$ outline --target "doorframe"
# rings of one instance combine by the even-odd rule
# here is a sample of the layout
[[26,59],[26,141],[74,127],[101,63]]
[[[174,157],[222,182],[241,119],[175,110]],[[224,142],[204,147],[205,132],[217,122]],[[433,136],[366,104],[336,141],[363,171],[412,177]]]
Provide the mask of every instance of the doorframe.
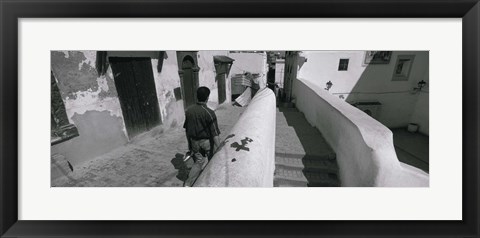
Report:
[[[130,129],[128,128],[126,120],[127,120],[125,114],[129,113],[124,108],[124,104],[126,99],[121,97],[118,93],[118,89],[117,84],[119,83],[118,78],[114,77],[112,78],[114,81],[115,87],[117,91],[117,95],[121,108],[124,126],[125,126],[126,135],[129,140],[142,133],[150,130],[156,126],[163,124],[160,107],[160,104],[158,100],[158,93],[155,86],[153,89],[155,92],[155,100],[154,105],[158,110],[158,123],[154,126],[149,126],[148,119],[144,118],[145,120],[145,131],[139,133],[133,134],[130,127]],[[107,58],[111,62],[111,58],[133,59],[143,58],[148,59],[148,65],[151,65],[152,58],[149,56],[142,56],[144,55],[136,56],[124,56],[108,55]],[[150,72],[147,72],[147,74],[152,74],[153,85],[156,85],[153,66]],[[113,69],[113,65],[114,63],[109,63],[114,76]],[[144,103],[147,101],[143,101],[140,103]]]
[[[220,104],[231,101],[231,90],[226,89],[230,86],[228,85],[227,84],[227,79],[230,72],[231,66],[233,65],[234,59],[224,55],[214,55],[213,58],[215,70],[216,73],[215,78],[217,82],[217,86],[218,102]],[[223,102],[221,102],[220,95],[221,95],[220,86],[220,80],[222,80],[224,85],[224,89],[223,92],[225,96],[225,98]],[[230,91],[230,95],[226,95],[228,91]],[[224,75],[221,79],[219,76],[223,74]]]
[[287,102],[287,103],[291,102],[292,97],[293,79],[294,81],[297,77],[298,61],[299,52],[297,51],[286,51],[285,54],[284,76],[284,95],[283,102]]
[[187,105],[184,87],[185,87],[184,82],[184,70],[182,69],[182,65],[185,58],[190,57],[193,59],[194,66],[192,68],[193,74],[192,79],[193,77],[193,84],[194,100],[196,100],[196,91],[199,86],[199,75],[200,67],[198,67],[198,63],[197,59],[198,51],[178,51],[176,52],[177,56],[177,59],[178,71],[180,79],[182,97],[183,101],[184,110],[186,109]]
[[[215,76],[215,78],[217,82],[217,88],[218,104],[221,105],[221,104],[226,102],[228,97],[227,96],[227,78],[226,73],[219,73],[217,72]],[[223,90],[221,90],[220,83],[222,81],[224,86]],[[223,96],[225,97],[223,101],[221,99],[221,95],[225,95]],[[223,77],[220,77],[221,76]]]

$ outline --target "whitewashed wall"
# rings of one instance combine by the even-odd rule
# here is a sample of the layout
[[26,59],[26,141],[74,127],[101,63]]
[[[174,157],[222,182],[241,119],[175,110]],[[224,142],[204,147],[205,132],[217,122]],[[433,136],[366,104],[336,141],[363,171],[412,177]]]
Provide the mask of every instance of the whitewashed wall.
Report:
[[236,60],[233,63],[232,68],[230,73],[230,77],[236,74],[242,74],[246,72],[249,72],[253,74],[259,74],[260,76],[259,80],[261,88],[266,87],[266,80],[268,69],[267,60],[267,56],[265,52],[263,53],[231,53],[227,56]]
[[76,126],[79,132],[79,136],[51,147],[51,154],[62,154],[74,167],[95,157],[103,154],[126,143],[128,139],[118,96],[115,86],[111,69],[108,69],[106,75],[98,76],[95,66],[96,56],[96,51],[51,51],[51,69],[54,73],[61,96],[64,103],[67,116],[70,123]]
[[392,132],[383,125],[356,108],[331,95],[322,88],[309,81],[299,79],[294,81],[293,94],[296,98],[296,106],[305,116],[308,122],[319,130],[332,148],[336,152],[342,186],[409,187],[422,187],[429,186],[429,177],[425,172],[403,163],[399,162],[394,149]]
[[[211,90],[211,94],[209,98],[209,102],[208,106],[213,109],[217,108],[219,100],[218,99],[218,82],[215,81],[216,73],[213,57],[219,55],[228,56],[228,51],[212,51],[199,51],[197,54],[198,66],[200,67],[199,76],[199,86],[206,86]],[[226,95],[227,95],[225,103],[231,102],[230,91],[230,83],[229,78],[226,78]]]
[[[424,99],[429,94],[419,93],[413,93],[413,88],[417,86],[417,83],[423,79],[429,83],[428,76],[429,61],[427,51],[394,51],[389,64],[376,64],[364,65],[365,51],[305,51],[300,54],[308,60],[305,62],[300,62],[298,77],[309,81],[322,88],[325,88],[328,81],[332,81],[333,85],[329,93],[350,102],[361,101],[379,101],[382,105],[377,118],[383,124],[391,128],[404,127],[413,120],[421,125],[421,132],[428,134],[428,120],[423,120],[428,117],[428,111],[424,109],[426,105],[428,110],[428,101]],[[392,81],[393,72],[398,55],[415,55],[414,63],[408,81]],[[348,71],[338,71],[339,60],[344,58],[349,59]]]

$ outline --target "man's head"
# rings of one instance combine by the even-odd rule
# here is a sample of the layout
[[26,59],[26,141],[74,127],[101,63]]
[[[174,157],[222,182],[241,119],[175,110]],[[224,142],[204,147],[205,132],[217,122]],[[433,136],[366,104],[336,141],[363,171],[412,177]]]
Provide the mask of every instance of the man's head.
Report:
[[207,102],[210,94],[210,90],[206,87],[199,87],[197,90],[197,98],[198,102]]

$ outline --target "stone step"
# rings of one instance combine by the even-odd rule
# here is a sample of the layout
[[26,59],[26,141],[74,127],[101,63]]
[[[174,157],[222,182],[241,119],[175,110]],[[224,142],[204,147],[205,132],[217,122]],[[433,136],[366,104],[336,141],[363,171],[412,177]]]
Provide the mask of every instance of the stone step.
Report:
[[308,127],[300,126],[302,127],[297,127],[286,126],[282,127],[277,125],[276,130],[276,134],[277,136],[296,137],[304,136],[309,137],[313,137],[308,139],[315,139],[319,141],[325,142],[325,141],[322,135],[316,128]]
[[295,108],[284,108],[286,109],[281,108],[277,108],[276,112],[277,114],[292,115],[303,115],[303,112],[302,112]]
[[307,136],[308,135],[314,135],[318,137],[319,139],[323,140],[323,137],[321,133],[315,128],[308,125],[298,126],[290,126],[286,124],[282,125],[282,124],[276,126],[276,131],[278,131],[280,135],[283,132],[285,135],[285,132],[294,135],[302,136],[303,135]]
[[281,157],[289,157],[287,156],[299,157],[301,158],[305,156],[321,157],[325,157],[326,155],[332,159],[336,158],[335,157],[335,153],[333,150],[324,139],[323,137],[315,135],[304,135],[296,136],[295,132],[291,133],[284,132],[280,132],[277,130],[275,145],[275,152],[278,154],[285,154]]
[[341,187],[341,184],[337,181],[329,182],[331,181],[325,181],[317,183],[310,183],[303,181],[296,181],[287,179],[279,178],[275,178],[274,181],[274,187]]
[[310,154],[308,153],[293,153],[276,151],[275,153],[275,157],[278,158],[285,158],[299,160],[315,160],[313,161],[320,160],[336,160],[336,155],[337,154],[332,151],[325,151],[325,153]]
[[331,186],[341,186],[337,175],[339,170],[336,160],[336,155],[335,153],[317,129],[311,126],[305,118],[304,114],[295,108],[277,108],[276,119],[276,137],[275,152],[276,156],[275,161],[276,165],[274,181],[274,186],[281,187]]
[[333,173],[316,172],[296,170],[281,168],[276,168],[275,171],[274,181],[274,185],[279,187],[284,186],[307,187],[335,187],[340,186],[340,183],[337,174]]
[[308,184],[302,181],[297,181],[285,179],[278,178],[274,178],[274,187],[308,187]]
[[291,169],[295,169],[305,171],[316,171],[334,173],[338,173],[339,168],[335,159],[318,159],[300,158],[296,158],[276,157],[275,162],[276,168]]
[[293,107],[277,107],[276,111],[279,112],[299,112],[299,110],[297,108]]
[[310,125],[310,123],[305,119],[303,114],[299,112],[297,113],[288,113],[291,114],[298,114],[296,115],[290,115],[286,117],[282,113],[278,113],[276,117],[276,128],[281,128],[290,127],[294,129],[297,133],[308,134],[317,134],[321,135],[320,131],[316,128]]
[[295,108],[295,104],[291,102],[277,102],[277,107],[282,108]]
[[277,110],[276,114],[276,118],[277,122],[284,124],[293,125],[299,125],[297,126],[304,125],[304,124],[310,126],[303,113],[301,112],[296,112],[292,111],[286,112],[278,112]]
[[287,108],[288,109],[283,109],[277,108],[276,112],[277,114],[290,115],[303,115],[303,112],[301,112],[297,109],[295,108],[291,109]]
[[276,128],[279,128],[276,130],[282,130],[285,128],[286,130],[290,130],[287,128],[290,128],[298,134],[314,134],[321,135],[320,131],[314,127],[312,127],[306,120],[303,124],[299,124],[295,125],[291,124],[284,119],[277,119],[276,122]]

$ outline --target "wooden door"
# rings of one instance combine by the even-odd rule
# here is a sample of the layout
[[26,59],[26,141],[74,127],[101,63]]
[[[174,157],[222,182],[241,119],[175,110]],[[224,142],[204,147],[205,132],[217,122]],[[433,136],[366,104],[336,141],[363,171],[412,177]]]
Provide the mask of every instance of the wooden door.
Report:
[[157,96],[155,86],[152,67],[150,58],[116,57],[110,57],[109,60],[111,64],[114,77],[115,84],[119,98],[126,127],[129,137],[131,138],[161,123]]
[[159,105],[156,90],[153,74],[152,64],[150,58],[140,58],[132,61],[133,66],[135,74],[135,78],[137,85],[137,90],[140,95],[140,101],[143,106],[144,112],[144,116],[146,124],[147,129],[151,129],[159,124],[161,119],[160,116]]

